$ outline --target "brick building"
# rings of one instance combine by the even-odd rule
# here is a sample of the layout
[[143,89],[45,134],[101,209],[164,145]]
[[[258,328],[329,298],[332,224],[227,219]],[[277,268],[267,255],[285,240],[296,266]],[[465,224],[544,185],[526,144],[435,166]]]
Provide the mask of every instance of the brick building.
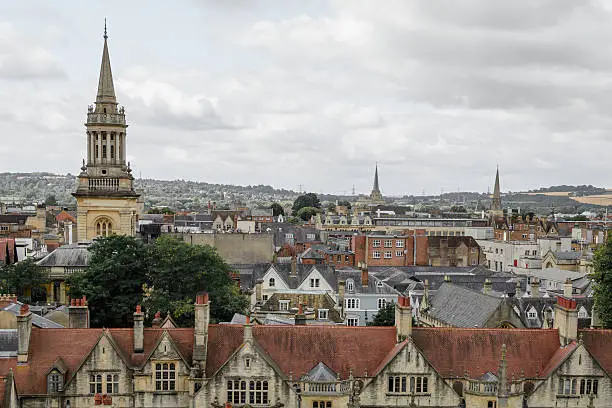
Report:
[[356,235],[351,238],[351,250],[355,255],[355,264],[364,263],[370,266],[398,266],[421,265],[428,265],[428,240],[423,231],[417,230],[415,231],[407,231],[406,235],[394,235],[376,234]]

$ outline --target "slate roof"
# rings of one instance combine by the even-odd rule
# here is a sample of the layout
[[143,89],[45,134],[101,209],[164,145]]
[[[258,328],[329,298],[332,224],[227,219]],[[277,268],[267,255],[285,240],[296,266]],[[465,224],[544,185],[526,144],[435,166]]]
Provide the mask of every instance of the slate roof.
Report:
[[457,327],[483,327],[492,314],[498,309],[503,301],[502,298],[490,296],[455,285],[451,283],[444,282],[430,299],[430,307],[427,311],[428,314],[450,325]]
[[[545,313],[548,310],[553,310],[558,299],[554,296],[550,297],[539,296],[541,297],[522,296],[505,299],[512,307],[516,307],[521,312],[519,316],[526,328],[542,328],[544,323]],[[594,302],[593,298],[585,297],[574,297],[577,303],[577,307],[578,311],[583,306],[585,307],[590,315]],[[586,328],[590,326],[591,318],[578,318],[579,328]],[[537,318],[528,318],[527,313],[533,307],[537,313]]]
[[[492,290],[501,293],[514,294],[516,290],[516,275],[501,272],[497,273],[489,270],[481,266],[469,267],[444,267],[422,266],[411,266],[407,267],[368,267],[369,272],[391,286],[398,290],[403,292],[411,286],[415,279],[422,282],[428,280],[431,290],[437,290],[444,281],[445,275],[448,275],[453,283],[459,286],[478,291],[483,289],[485,279],[489,279],[492,284]],[[526,284],[522,283],[523,289],[524,291]]]
[[0,329],[0,357],[8,357],[17,355],[18,345],[18,334],[16,329]]
[[263,277],[272,266],[282,278],[286,282],[290,289],[297,289],[302,282],[309,276],[312,270],[316,268],[322,276],[335,291],[337,291],[337,279],[334,267],[330,265],[316,264],[318,265],[298,264],[296,266],[296,275],[291,275],[291,263],[284,263],[282,264],[269,264],[267,268],[254,270],[257,274],[252,276],[253,282],[253,286],[256,281],[263,278]]
[[368,285],[364,287],[362,283],[361,275],[362,276],[361,270],[353,269],[342,269],[336,271],[338,280],[344,280],[345,282],[349,279],[353,279],[354,283],[354,290],[350,293],[347,289],[345,293],[366,294],[397,295],[401,294],[392,287],[370,274],[368,280]]
[[572,251],[556,251],[558,252],[553,252],[553,254],[557,260],[580,260],[582,256],[582,252]]
[[[32,312],[32,324],[34,327],[45,328],[63,328],[64,326],[46,318]],[[10,312],[16,316],[20,314],[20,310],[22,305],[21,303],[11,303],[1,309]]]
[[77,244],[73,244],[69,245],[66,245],[59,247],[36,263],[40,266],[45,267],[86,267],[89,265],[90,253],[87,245]]

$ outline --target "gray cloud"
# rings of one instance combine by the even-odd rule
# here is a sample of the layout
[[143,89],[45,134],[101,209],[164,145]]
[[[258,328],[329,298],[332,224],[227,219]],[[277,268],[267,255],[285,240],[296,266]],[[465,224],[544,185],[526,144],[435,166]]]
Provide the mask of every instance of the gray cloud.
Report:
[[[383,193],[431,193],[461,189],[485,191],[492,186],[495,166],[500,165],[503,189],[514,191],[543,185],[567,183],[607,185],[610,171],[608,153],[612,147],[610,106],[612,102],[612,15],[605,1],[541,0],[526,2],[471,0],[446,2],[390,0],[384,2],[331,0],[312,2],[190,2],[182,11],[157,2],[147,17],[137,12],[145,3],[126,4],[111,19],[114,28],[111,54],[119,101],[126,106],[130,125],[128,153],[137,170],[149,177],[199,179],[211,182],[272,185],[340,193],[349,191],[354,183],[358,192],[370,191],[374,162],[379,161]],[[45,134],[64,134],[63,142],[48,145],[34,161],[19,153],[17,143],[8,142],[9,158],[0,171],[25,168],[76,172],[85,144],[82,124],[87,103],[93,100],[97,66],[101,45],[98,31],[88,32],[97,21],[84,20],[84,6],[76,1],[57,10],[64,21],[57,36],[68,40],[54,45],[27,37],[30,28],[15,16],[24,14],[18,7],[2,12],[10,27],[10,44],[0,39],[1,120],[25,142],[40,143]],[[155,37],[150,29],[164,23],[163,35]]]

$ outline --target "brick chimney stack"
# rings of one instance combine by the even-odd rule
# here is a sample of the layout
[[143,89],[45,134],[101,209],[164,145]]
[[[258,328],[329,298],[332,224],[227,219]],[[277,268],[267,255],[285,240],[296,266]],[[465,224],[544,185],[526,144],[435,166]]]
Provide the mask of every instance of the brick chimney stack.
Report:
[[32,313],[29,309],[29,304],[25,304],[21,306],[20,313],[17,317],[18,346],[18,352],[17,361],[20,363],[27,363],[28,359],[30,337],[32,325]]
[[369,275],[368,270],[366,265],[361,271],[361,282],[363,287],[368,287],[369,283]]
[[154,318],[152,321],[152,328],[160,328],[162,323],[161,312],[159,311],[157,311],[154,316]]
[[144,350],[144,314],[141,309],[141,305],[137,305],[136,310],[133,315],[134,323],[134,329],[133,333],[134,341],[133,348],[134,346],[134,353],[142,353]]
[[204,292],[196,296],[195,311],[194,345],[193,356],[193,360],[200,365],[201,370],[205,370],[207,354],[208,328],[210,320],[210,303],[208,293]]
[[412,331],[412,308],[410,304],[410,297],[398,296],[398,302],[395,307],[395,324],[397,336],[397,341],[400,342],[404,340],[410,336]]
[[294,318],[295,325],[306,325],[306,316],[303,311],[303,306],[301,302],[299,302],[298,305],[298,311]]
[[569,299],[573,297],[573,287],[571,279],[568,277],[564,283],[564,291],[563,295],[564,297]]
[[70,305],[68,309],[69,323],[69,328],[89,328],[89,312],[86,297],[84,296],[80,299],[70,299]]
[[246,317],[246,321],[243,328],[244,331],[243,336],[243,342],[246,344],[252,344],[253,337],[252,326],[253,326],[250,320],[250,316],[248,314]]
[[578,316],[576,300],[570,299],[560,295],[557,299],[557,304],[555,305],[554,320],[554,324],[553,328],[558,329],[561,345],[564,346],[577,339],[578,321]]

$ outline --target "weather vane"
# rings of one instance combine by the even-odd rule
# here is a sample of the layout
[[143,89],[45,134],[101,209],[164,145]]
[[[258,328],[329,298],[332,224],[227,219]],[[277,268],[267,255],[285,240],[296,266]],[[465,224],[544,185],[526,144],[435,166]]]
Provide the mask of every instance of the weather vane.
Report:
[[108,38],[107,33],[107,28],[106,17],[104,20],[104,39],[107,39]]

